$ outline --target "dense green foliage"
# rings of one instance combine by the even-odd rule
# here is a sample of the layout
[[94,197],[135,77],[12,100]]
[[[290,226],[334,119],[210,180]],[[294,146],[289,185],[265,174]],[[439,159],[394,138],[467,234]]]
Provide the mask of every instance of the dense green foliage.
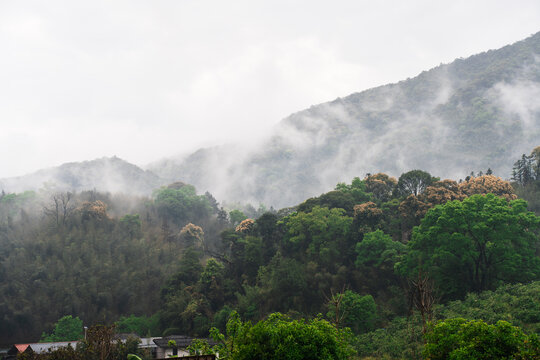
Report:
[[540,333],[540,281],[536,281],[525,285],[521,284],[507,285],[502,286],[494,291],[487,291],[480,293],[469,293],[464,300],[452,301],[437,309],[438,317],[442,319],[447,318],[459,317],[471,320],[477,319],[481,319],[493,324],[500,320],[504,320],[522,328],[531,333]]
[[[29,193],[0,195],[0,320],[0,338],[6,343],[21,341],[37,340],[42,332],[51,332],[56,321],[67,313],[80,318],[86,326],[105,320],[111,322],[130,314],[151,316],[160,309],[160,291],[169,276],[178,271],[184,248],[180,230],[184,223],[170,220],[167,213],[160,215],[160,202],[156,199],[140,198],[91,192],[76,194],[68,193]],[[196,222],[205,227],[204,242],[207,250],[211,251],[219,240],[219,233],[225,225],[221,225],[214,214],[205,212]],[[162,331],[150,326],[150,333],[156,334]],[[206,198],[197,197],[198,205]]]
[[[458,317],[474,320],[480,317],[490,325],[505,320],[529,333],[537,332],[540,315],[537,282],[540,278],[538,229],[540,221],[514,193],[509,183],[492,175],[470,177],[462,183],[436,178],[418,169],[402,175],[399,180],[381,173],[353,179],[350,184],[338,184],[334,190],[303,202],[295,209],[263,213],[256,218],[245,218],[244,211],[223,209],[210,194],[198,195],[191,186],[178,183],[157,190],[152,198],[115,197],[97,192],[6,194],[0,200],[0,238],[1,244],[0,335],[6,342],[37,339],[42,332],[56,333],[52,325],[66,313],[81,319],[86,326],[101,322],[116,322],[118,332],[137,332],[140,336],[181,334],[207,337],[212,326],[228,334],[222,340],[252,358],[268,354],[304,357],[308,350],[319,356],[349,357],[349,344],[353,344],[360,356],[420,358],[423,347],[423,333],[429,329],[428,322]],[[276,344],[287,344],[287,355]],[[336,346],[346,352],[336,356]],[[287,315],[268,315],[279,312]]]
[[221,358],[230,360],[281,359],[287,360],[316,359],[351,359],[355,352],[350,344],[351,334],[348,330],[339,330],[323,319],[317,318],[307,321],[303,319],[293,320],[279,313],[275,313],[253,325],[249,322],[242,322],[236,313],[233,313],[227,324],[227,336],[220,334],[217,330],[213,329],[213,337],[220,342],[214,349],[219,353]]
[[51,334],[47,334],[43,333],[41,340],[45,342],[66,341],[75,341],[81,339],[83,336],[83,325],[82,321],[77,317],[74,318],[70,315],[66,315],[58,320],[58,321],[55,325],[53,332]]
[[437,284],[440,295],[446,298],[462,297],[467,293],[472,291],[477,292],[494,288],[504,282],[528,281],[540,278],[540,260],[535,251],[538,241],[537,231],[540,226],[540,218],[526,210],[526,203],[522,200],[515,200],[510,203],[489,193],[488,195],[474,195],[462,201],[453,201],[434,208],[427,212],[419,227],[415,228],[412,239],[408,244],[409,252],[401,265],[406,273],[411,277],[422,268],[430,274]]
[[[434,311],[436,320],[442,320],[452,318],[463,318],[469,320],[481,319],[490,324],[495,324],[501,319],[521,328],[529,334],[540,334],[540,282],[537,281],[526,285],[520,284],[502,286],[495,291],[487,291],[480,293],[471,293],[463,300],[452,301],[443,305],[438,305]],[[415,359],[419,357],[424,343],[421,326],[421,318],[417,315],[406,317],[395,317],[382,328],[358,336],[356,346],[359,354],[363,357]]]
[[463,319],[457,318],[443,321],[436,324],[426,335],[427,342],[424,351],[425,358],[436,360],[457,359],[517,359],[538,359],[540,355],[540,343],[536,336],[528,337],[519,328],[511,326],[508,322],[501,320],[491,326],[481,320],[475,320],[467,321]]

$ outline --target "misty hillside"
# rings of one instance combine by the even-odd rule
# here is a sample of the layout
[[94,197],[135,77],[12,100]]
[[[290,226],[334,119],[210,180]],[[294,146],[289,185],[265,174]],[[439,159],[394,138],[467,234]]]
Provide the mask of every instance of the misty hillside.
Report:
[[117,157],[104,158],[89,161],[66,163],[60,166],[41,170],[28,175],[10,178],[0,179],[0,189],[9,192],[21,192],[27,190],[37,190],[45,187],[60,190],[82,191],[95,189],[99,191],[145,195],[150,193],[164,183],[159,177],[150,171],[146,171]]
[[527,39],[497,50],[492,50],[425,71],[414,78],[357,93],[295,113],[282,121],[268,139],[254,148],[239,144],[199,150],[187,158],[164,160],[149,167],[154,173],[171,180],[181,180],[195,185],[201,191],[208,190],[219,199],[259,202],[278,207],[296,204],[307,197],[317,195],[331,188],[335,183],[376,171],[383,171],[396,176],[407,170],[418,168],[426,170],[436,176],[462,178],[472,171],[486,170],[489,166],[496,175],[509,178],[514,160],[540,143],[540,32]]

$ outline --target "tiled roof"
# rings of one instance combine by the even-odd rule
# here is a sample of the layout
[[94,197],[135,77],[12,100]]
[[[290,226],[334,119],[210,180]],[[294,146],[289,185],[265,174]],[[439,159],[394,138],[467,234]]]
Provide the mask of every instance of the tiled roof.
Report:
[[44,353],[50,350],[55,350],[59,348],[70,346],[74,348],[76,347],[78,342],[76,341],[66,341],[64,342],[55,342],[39,343],[35,343],[29,344],[30,347],[34,352],[39,354]]
[[14,345],[21,354],[23,352],[28,348],[29,344],[16,344]]
[[190,345],[194,338],[188,336],[182,335],[170,335],[172,336],[163,337],[158,339],[154,339],[154,343],[158,346],[164,348],[170,348],[168,344],[170,340],[175,341],[177,347],[180,348],[184,348]]

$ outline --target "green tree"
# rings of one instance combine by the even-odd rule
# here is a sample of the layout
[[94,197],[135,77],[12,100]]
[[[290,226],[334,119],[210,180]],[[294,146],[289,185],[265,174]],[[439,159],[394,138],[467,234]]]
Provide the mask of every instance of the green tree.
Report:
[[320,196],[315,198],[311,198],[302,203],[297,206],[297,211],[307,213],[312,211],[315,206],[324,207],[331,209],[336,208],[344,209],[349,216],[352,216],[353,208],[355,204],[355,200],[348,192],[335,190],[324,194]]
[[372,195],[366,191],[366,183],[358,177],[354,177],[350,184],[338,183],[334,189],[343,192],[351,196],[355,204],[363,203],[372,199]]
[[203,195],[197,195],[195,188],[191,185],[187,185],[183,184],[179,185],[172,184],[167,187],[163,187],[156,191],[154,195],[156,207],[160,216],[173,222],[179,226],[184,226],[187,222],[208,218],[212,212],[212,208],[207,197]]
[[120,219],[120,224],[124,232],[128,235],[130,239],[138,238],[142,235],[141,228],[141,223],[140,219],[139,214],[130,215],[132,214],[127,214]]
[[352,255],[352,243],[349,243],[348,233],[352,223],[352,218],[345,215],[343,209],[333,208],[335,209],[322,208],[316,205],[309,214],[300,212],[290,216],[287,222],[287,229],[286,244],[288,248],[303,259],[303,254],[307,254],[308,259],[316,262],[331,270],[345,258]]
[[223,287],[224,275],[224,266],[213,258],[212,258],[207,261],[205,268],[201,274],[199,280],[200,292],[205,294],[215,311],[217,307],[222,305],[224,301],[224,291]]
[[140,336],[147,336],[158,335],[159,332],[158,325],[159,318],[156,314],[150,317],[142,316],[136,316],[132,314],[129,317],[123,316],[115,323],[117,332],[126,333],[134,333]]
[[229,212],[229,217],[231,225],[234,227],[241,223],[243,220],[247,219],[247,217],[242,211],[235,209]]
[[439,180],[434,178],[429,174],[430,173],[420,170],[411,170],[411,171],[404,173],[399,177],[395,191],[398,197],[405,197],[412,194],[416,196],[424,192],[425,189],[432,184],[432,182]]
[[372,175],[368,174],[364,180],[366,188],[366,191],[372,193],[375,200],[384,202],[390,200],[391,197],[397,183],[396,179],[387,175],[383,173],[379,173]]
[[305,270],[301,263],[294,259],[284,257],[278,252],[267,266],[261,267],[259,271],[259,283],[264,295],[262,305],[266,305],[267,310],[276,311],[300,310],[300,305],[303,304],[304,296],[307,289]]
[[236,314],[231,315],[227,328],[227,338],[213,330],[214,339],[221,341],[223,345],[219,351],[220,357],[224,353],[224,358],[237,360],[258,359],[262,360],[279,359],[351,359],[355,353],[350,343],[352,339],[350,332],[346,330],[339,330],[323,319],[317,318],[308,321],[302,320],[293,320],[279,313],[274,313],[264,320],[252,326],[250,323],[242,323]]
[[364,333],[373,330],[375,321],[377,317],[377,308],[374,300],[371,295],[367,295],[363,296],[350,290],[347,290],[343,293],[335,294],[329,301],[327,305],[329,309],[326,317],[341,327],[348,327],[356,334]]
[[494,288],[502,282],[522,282],[538,279],[540,275],[540,260],[535,253],[539,241],[536,232],[540,225],[540,218],[526,210],[526,201],[516,200],[509,202],[489,193],[488,195],[474,195],[462,201],[453,201],[429,210],[419,226],[414,229],[412,239],[408,244],[408,254],[399,266],[400,272],[412,277],[422,268],[436,283],[441,295],[450,298],[462,297],[469,291],[477,292]]
[[394,272],[393,271],[395,263],[399,260],[399,256],[405,252],[406,248],[404,244],[393,240],[381,230],[365,234],[362,241],[356,244],[356,252],[358,255],[355,263],[358,268],[377,268],[386,271]]
[[511,325],[505,321],[498,321],[495,325],[490,325],[481,320],[473,320],[469,321],[460,318],[444,320],[433,326],[431,330],[426,334],[426,343],[423,356],[431,360],[462,359],[536,359],[540,358],[540,345],[536,336],[528,336],[520,329]]
[[74,318],[70,315],[66,315],[58,320],[51,334],[47,334],[43,333],[41,341],[45,342],[66,341],[75,341],[81,339],[83,336],[83,325],[82,320],[77,317]]

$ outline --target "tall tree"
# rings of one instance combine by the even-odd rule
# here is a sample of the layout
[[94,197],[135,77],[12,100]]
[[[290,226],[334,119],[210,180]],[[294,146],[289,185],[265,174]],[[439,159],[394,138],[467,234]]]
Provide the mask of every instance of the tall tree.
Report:
[[50,342],[61,341],[73,341],[80,340],[83,336],[83,324],[82,320],[77,317],[73,318],[70,314],[59,319],[55,326],[53,331],[51,334],[47,334],[43,333],[42,337],[42,341]]
[[535,253],[538,242],[537,231],[540,225],[540,218],[526,210],[526,201],[520,200],[508,201],[491,194],[486,195],[474,195],[462,201],[453,201],[429,210],[419,227],[415,228],[411,240],[408,244],[409,252],[405,259],[400,265],[411,278],[422,269],[435,281],[439,291],[446,297],[453,298],[460,297],[471,291],[477,292],[488,289],[492,289],[504,281],[508,282],[527,281],[540,278],[540,259]]
[[412,194],[416,196],[424,192],[425,189],[438,179],[433,178],[430,174],[424,171],[420,170],[412,170],[402,174],[399,178],[396,187],[396,192],[397,196],[401,197],[405,197]]

